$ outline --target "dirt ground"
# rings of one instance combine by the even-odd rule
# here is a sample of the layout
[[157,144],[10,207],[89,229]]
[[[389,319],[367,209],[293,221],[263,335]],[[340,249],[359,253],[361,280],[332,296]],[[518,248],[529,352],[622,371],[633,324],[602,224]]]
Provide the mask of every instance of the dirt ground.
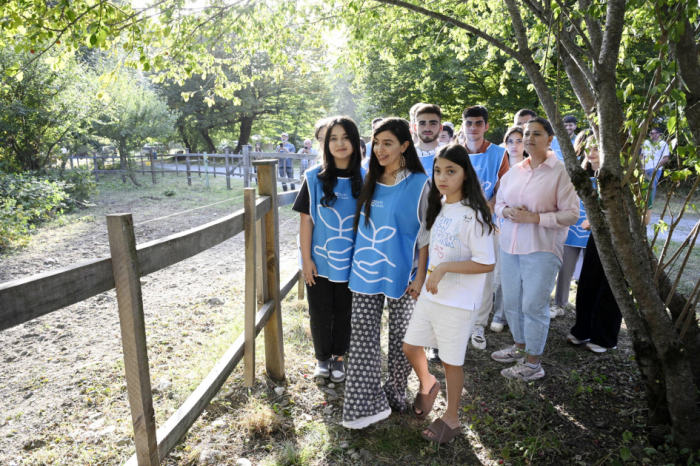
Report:
[[[402,465],[485,464],[540,465],[675,464],[679,455],[660,433],[653,448],[648,442],[644,391],[624,327],[618,350],[598,356],[567,345],[564,339],[574,321],[573,312],[553,320],[544,356],[545,378],[535,383],[516,383],[500,377],[502,366],[490,359],[490,352],[511,344],[510,333],[487,333],[488,350],[469,349],[465,366],[465,385],[462,400],[464,435],[440,448],[423,441],[418,432],[424,424],[407,414],[394,413],[389,419],[357,433],[340,427],[344,386],[317,385],[311,378],[313,359],[305,301],[299,301],[294,290],[283,304],[287,379],[279,385],[265,377],[263,337],[257,338],[257,381],[252,390],[243,389],[242,364],[238,366],[221,392],[164,463],[170,465],[218,464],[233,465],[243,458],[256,465],[395,464]],[[0,333],[0,465],[122,465],[134,452],[133,433],[126,392],[116,300],[114,290]],[[187,397],[243,329],[243,234],[199,255],[142,279],[151,374],[157,423],[161,425]],[[28,247],[0,257],[0,282],[17,279],[108,254],[105,214],[133,212],[138,244],[206,223],[242,207],[241,187],[228,192],[219,177],[208,191],[199,181],[190,189],[183,178],[165,178],[158,186],[130,187],[109,179],[102,182],[95,206],[41,226]],[[288,207],[281,210],[282,278],[295,272],[298,218]],[[233,200],[149,223],[144,222],[228,198]],[[410,401],[419,384],[413,374],[409,382]],[[444,409],[444,389],[435,406],[438,414]],[[445,382],[440,366],[432,366],[439,379]],[[223,304],[212,304],[211,298],[219,298]]]

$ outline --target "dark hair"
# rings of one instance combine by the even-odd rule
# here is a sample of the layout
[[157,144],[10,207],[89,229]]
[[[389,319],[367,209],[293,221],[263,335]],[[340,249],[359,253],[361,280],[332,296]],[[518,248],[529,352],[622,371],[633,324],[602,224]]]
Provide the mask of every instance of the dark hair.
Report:
[[415,114],[416,119],[420,114],[434,114],[438,115],[439,119],[442,120],[442,114],[441,109],[438,105],[432,104],[424,104],[416,109]]
[[538,117],[537,116],[536,112],[530,109],[522,109],[515,113],[514,119],[517,119],[518,117],[525,116],[531,116],[534,118]]
[[465,120],[470,117],[474,118],[479,117],[483,117],[485,124],[488,124],[488,111],[485,107],[480,105],[469,107],[464,110],[462,115],[462,119]]
[[445,125],[442,129],[441,131],[447,131],[451,139],[452,138],[454,137],[454,130],[451,126]]
[[361,138],[360,140],[360,144],[363,156],[362,158],[364,158],[366,155],[366,145],[365,141]]
[[664,131],[659,127],[653,127],[650,131],[651,134],[651,131],[656,131],[659,135],[663,134]]
[[323,168],[316,177],[321,181],[324,195],[320,202],[322,206],[329,207],[333,205],[337,198],[334,189],[337,184],[337,171],[334,158],[329,149],[330,136],[333,128],[338,125],[342,126],[345,131],[352,146],[352,153],[349,162],[348,169],[351,173],[352,196],[357,199],[360,193],[362,185],[361,168],[361,159],[360,138],[358,129],[355,123],[351,118],[344,116],[330,118],[326,120],[326,130],[324,138],[323,163]]
[[540,117],[535,117],[527,122],[526,124],[537,123],[538,123],[543,126],[549,137],[554,135],[554,131],[549,121],[544,118]]
[[262,145],[260,141],[256,141],[258,142],[255,142],[254,146],[254,150],[259,146],[262,152]]
[[[377,145],[375,139],[378,134],[387,131],[391,132],[398,140],[400,145],[409,141],[407,149],[403,153],[406,162],[405,169],[413,173],[425,173],[423,166],[417,154],[415,147],[413,143],[408,121],[401,118],[392,117],[383,119],[381,123],[373,133],[372,138],[372,150],[374,151]],[[371,205],[378,180],[385,170],[380,164],[377,157],[370,157],[369,168],[365,178],[363,187],[357,202],[357,208],[353,226],[356,232],[359,225],[360,215],[363,210],[365,215],[365,226],[369,225],[369,221],[371,212]]]
[[[503,143],[507,145],[507,140],[510,135],[515,132],[519,132],[524,138],[524,129],[523,127],[518,125],[514,125],[507,129],[507,130],[504,136]],[[526,152],[528,151],[523,150],[523,157],[526,158],[530,155]]]
[[563,118],[563,122],[566,123],[572,123],[577,124],[577,119],[575,116],[571,115],[568,115]]
[[[461,204],[470,207],[478,213],[477,220],[482,227],[488,226],[489,234],[495,230],[495,226],[492,220],[492,214],[480,183],[472,164],[467,149],[459,144],[452,144],[440,147],[434,158],[434,163],[443,158],[460,166],[464,170],[465,176],[462,186]],[[433,177],[428,199],[428,206],[426,218],[427,230],[431,229],[442,208],[441,195],[434,178],[436,173],[433,171]]]
[[382,121],[383,118],[379,117],[375,118],[374,118],[371,123],[372,126],[376,123],[380,121]]
[[314,127],[314,138],[318,141],[319,137],[321,136],[322,132],[324,132],[329,122],[329,118],[324,118],[319,120],[318,120]]
[[575,153],[583,169],[586,170],[589,176],[595,176],[594,171],[586,156],[586,150],[591,143],[595,143],[595,134],[591,128],[586,128],[579,133],[576,138],[574,144]]

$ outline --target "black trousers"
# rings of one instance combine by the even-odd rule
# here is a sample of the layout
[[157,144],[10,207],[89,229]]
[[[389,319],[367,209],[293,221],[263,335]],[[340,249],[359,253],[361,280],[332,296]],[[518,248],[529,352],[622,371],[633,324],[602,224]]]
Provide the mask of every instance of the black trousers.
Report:
[[576,300],[576,323],[571,330],[572,335],[581,340],[590,339],[591,343],[607,348],[616,347],[622,320],[622,316],[604,272],[593,236],[591,234],[587,244],[580,276]]
[[315,351],[316,359],[321,361],[329,359],[333,356],[343,356],[349,351],[351,328],[352,293],[349,288],[347,282],[341,283],[332,282],[325,277],[315,277],[316,284],[312,286],[306,285],[309,311],[311,332]]

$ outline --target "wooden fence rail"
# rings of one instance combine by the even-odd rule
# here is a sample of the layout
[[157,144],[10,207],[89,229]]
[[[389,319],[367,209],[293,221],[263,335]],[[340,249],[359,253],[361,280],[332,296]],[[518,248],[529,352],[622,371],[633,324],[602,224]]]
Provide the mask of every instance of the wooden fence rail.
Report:
[[[245,189],[244,209],[199,227],[140,245],[136,245],[131,214],[115,214],[107,217],[111,256],[75,264],[58,270],[0,284],[0,331],[23,323],[86,299],[116,287],[128,394],[137,453],[126,463],[131,466],[159,465],[193,424],[223,385],[230,374],[244,356],[245,386],[252,386],[254,379],[255,355],[255,337],[265,328],[265,358],[267,374],[278,381],[285,377],[281,301],[299,281],[299,273],[294,273],[284,284],[280,284],[279,251],[279,223],[278,208],[293,202],[296,191],[277,195],[276,160],[260,160],[252,163],[257,169],[259,178],[257,199],[253,188]],[[140,278],[191,257],[219,244],[245,230],[245,329],[180,408],[156,432],[146,341],[144,314]]]
[[[196,174],[200,177],[204,174],[207,185],[209,174],[215,177],[219,174],[226,177],[227,188],[231,189],[231,177],[238,177],[244,179],[244,187],[250,187],[253,180],[257,180],[257,175],[254,169],[253,161],[263,159],[277,159],[279,163],[278,169],[284,176],[280,176],[279,182],[301,183],[301,173],[299,178],[286,178],[288,160],[305,160],[308,166],[319,157],[317,155],[272,153],[268,152],[260,153],[251,152],[250,146],[244,146],[242,154],[231,154],[227,152],[223,154],[190,153],[186,150],[181,154],[161,154],[157,156],[142,153],[134,157],[137,166],[142,168],[132,170],[136,173],[150,174],[152,183],[157,184],[157,173],[164,177],[166,173],[175,173],[178,177],[182,168],[187,177],[188,185],[192,185],[192,174]],[[90,170],[90,161],[92,161],[92,172],[98,182],[100,173],[118,173],[122,175],[122,181],[126,182],[126,171],[118,156],[110,155],[106,156],[78,157],[69,157],[71,169],[80,168],[82,159]],[[174,158],[174,168],[166,167],[165,158]],[[181,168],[178,159],[184,159],[185,166]],[[219,168],[223,168],[223,172],[217,170],[217,162]],[[107,170],[109,160],[112,168]],[[149,163],[148,168],[145,161]]]

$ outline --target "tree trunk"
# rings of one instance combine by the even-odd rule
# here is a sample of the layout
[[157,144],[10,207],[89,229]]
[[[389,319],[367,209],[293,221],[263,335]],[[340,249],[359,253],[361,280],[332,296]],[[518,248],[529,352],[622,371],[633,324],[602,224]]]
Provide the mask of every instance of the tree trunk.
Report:
[[698,49],[694,35],[694,28],[687,19],[685,19],[684,32],[680,36],[678,41],[675,45],[675,53],[681,77],[686,87],[685,89],[681,87],[681,91],[685,93],[687,104],[685,107],[685,112],[694,141],[696,145],[700,146],[700,63],[698,60]]
[[185,131],[184,125],[182,125],[177,127],[178,131],[179,134],[186,148],[187,148],[190,153],[196,153],[195,148],[190,142]]
[[118,143],[120,159],[121,163],[125,168],[127,174],[131,181],[137,186],[141,186],[141,185],[136,178],[131,166],[130,161],[128,157],[128,152],[126,146],[126,141],[123,140]]
[[240,133],[237,146],[234,153],[240,153],[243,145],[249,144],[252,129],[252,125],[254,121],[254,117],[249,117],[241,117],[240,122]]
[[216,152],[216,148],[208,132],[208,130],[201,129],[200,132],[206,144],[207,149],[211,154],[215,154]]

